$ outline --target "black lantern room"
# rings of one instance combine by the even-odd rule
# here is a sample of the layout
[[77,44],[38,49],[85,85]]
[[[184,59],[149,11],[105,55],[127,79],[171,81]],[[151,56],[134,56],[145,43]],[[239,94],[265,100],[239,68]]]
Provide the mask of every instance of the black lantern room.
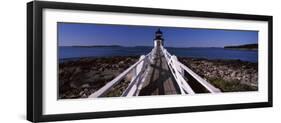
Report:
[[155,33],[155,35],[154,42],[155,46],[159,46],[162,45],[163,47],[164,41],[164,40],[162,36],[163,36],[163,34],[161,30],[160,29],[159,27],[158,29]]

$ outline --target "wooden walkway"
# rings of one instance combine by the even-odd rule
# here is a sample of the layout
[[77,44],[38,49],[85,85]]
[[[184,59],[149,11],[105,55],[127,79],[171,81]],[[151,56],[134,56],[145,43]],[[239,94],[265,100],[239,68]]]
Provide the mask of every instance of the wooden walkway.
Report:
[[155,58],[154,63],[149,66],[150,67],[150,71],[149,71],[144,83],[143,87],[140,92],[139,95],[139,96],[150,95],[165,95],[176,94],[180,94],[179,87],[178,87],[174,78],[172,74],[169,69],[167,62],[164,56],[164,55],[160,49],[161,48],[157,48],[156,50],[156,54]]

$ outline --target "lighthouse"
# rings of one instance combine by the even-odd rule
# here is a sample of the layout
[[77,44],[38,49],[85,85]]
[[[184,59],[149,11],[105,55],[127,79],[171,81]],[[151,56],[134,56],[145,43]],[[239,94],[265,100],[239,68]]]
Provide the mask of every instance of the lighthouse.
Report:
[[162,36],[163,36],[163,34],[161,30],[160,29],[159,27],[158,29],[155,33],[154,43],[154,47],[157,47],[165,45],[164,44],[164,40]]

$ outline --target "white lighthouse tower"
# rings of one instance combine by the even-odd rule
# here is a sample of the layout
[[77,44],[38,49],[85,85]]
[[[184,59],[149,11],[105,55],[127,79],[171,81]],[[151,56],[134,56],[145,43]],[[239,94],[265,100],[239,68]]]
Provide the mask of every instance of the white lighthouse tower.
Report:
[[160,29],[159,27],[158,29],[155,33],[154,43],[154,47],[157,47],[165,45],[164,44],[164,39],[162,37],[163,34],[161,30]]

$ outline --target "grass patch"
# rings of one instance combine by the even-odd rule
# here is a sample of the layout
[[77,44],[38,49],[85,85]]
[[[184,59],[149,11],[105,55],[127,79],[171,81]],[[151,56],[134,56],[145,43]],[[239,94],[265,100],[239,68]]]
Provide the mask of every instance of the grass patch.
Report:
[[226,81],[222,79],[218,78],[208,78],[209,82],[219,89],[224,92],[233,92],[248,91],[257,91],[258,89],[259,88],[255,87],[249,85],[243,84],[238,81]]
[[123,92],[125,91],[128,86],[130,82],[131,81],[121,80],[121,82],[113,87],[114,88],[111,88],[107,94],[106,93],[105,97],[118,97],[122,96]]

